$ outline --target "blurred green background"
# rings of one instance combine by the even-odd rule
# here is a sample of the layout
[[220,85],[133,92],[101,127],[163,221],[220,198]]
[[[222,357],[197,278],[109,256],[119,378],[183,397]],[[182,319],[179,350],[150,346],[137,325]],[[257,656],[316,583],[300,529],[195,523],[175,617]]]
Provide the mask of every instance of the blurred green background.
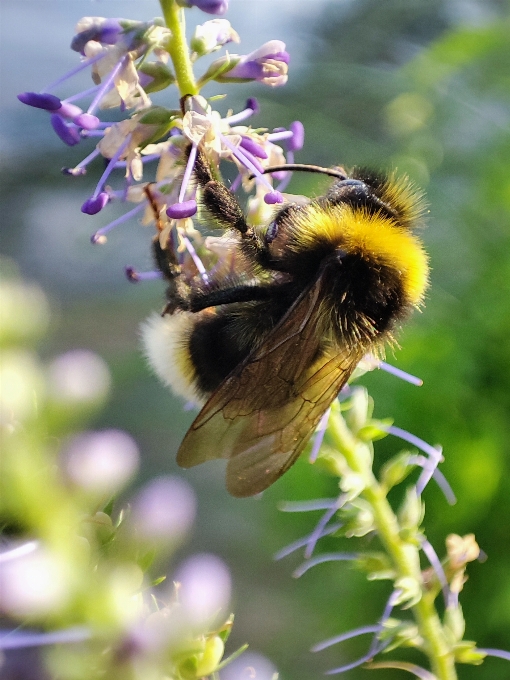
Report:
[[[287,87],[269,91],[262,86],[214,88],[228,93],[226,107],[239,108],[247,96],[256,96],[262,105],[257,125],[283,126],[299,118],[308,132],[299,162],[399,168],[426,190],[430,211],[424,239],[432,260],[432,285],[424,314],[416,314],[399,338],[402,348],[387,360],[425,380],[419,389],[378,371],[363,378],[376,402],[375,416],[395,418],[395,424],[445,448],[443,469],[459,499],[452,509],[432,484],[425,493],[427,536],[441,555],[447,533],[474,533],[489,559],[469,566],[469,580],[461,597],[467,624],[466,638],[483,647],[510,648],[510,15],[507,2],[492,0],[382,0],[279,2],[233,0],[228,17],[241,35],[243,53],[272,38],[287,39],[297,52]],[[78,211],[99,176],[100,168],[77,180],[61,176],[59,168],[75,164],[88,151],[61,148],[51,136],[45,114],[5,101],[2,171],[2,252],[17,261],[24,276],[43,285],[53,307],[51,333],[40,349],[43,357],[76,347],[95,350],[110,364],[114,384],[111,401],[92,426],[126,429],[138,442],[144,458],[140,483],[160,473],[178,473],[193,483],[200,502],[193,538],[184,551],[211,551],[225,558],[233,573],[235,622],[231,648],[245,641],[274,662],[284,680],[308,680],[365,652],[367,638],[347,642],[316,655],[309,652],[310,645],[351,628],[376,622],[389,593],[387,582],[370,584],[344,564],[322,564],[295,581],[290,575],[302,558],[297,554],[275,563],[271,558],[281,547],[310,532],[320,514],[282,514],[277,507],[280,501],[335,496],[335,481],[302,460],[260,499],[235,500],[224,491],[222,463],[214,463],[186,472],[178,470],[174,460],[177,447],[193,416],[150,375],[139,347],[140,322],[163,302],[163,283],[130,286],[122,276],[124,264],[150,269],[150,233],[134,222],[110,234],[107,245],[91,247],[88,236],[115,215],[84,216]],[[60,45],[53,40],[49,68],[56,78],[74,60],[66,50],[75,21],[85,14],[146,18],[160,14],[157,2],[80,2],[68,3],[59,28]],[[33,43],[3,63],[3,76],[16,91],[41,88],[46,82],[34,82]],[[482,667],[460,667],[459,678],[502,680],[510,677],[509,662],[489,658]],[[5,4],[5,16],[12,20],[18,10],[63,13],[63,2],[27,2]],[[325,188],[316,178],[295,177],[289,191],[314,194]],[[375,445],[380,463],[401,448],[398,441],[389,437]],[[51,19],[39,26],[38,60],[45,60],[44,43]],[[370,677],[370,670],[356,669],[343,676],[355,680]],[[379,671],[380,678],[406,677],[405,673]],[[196,22],[206,20],[195,11]]]

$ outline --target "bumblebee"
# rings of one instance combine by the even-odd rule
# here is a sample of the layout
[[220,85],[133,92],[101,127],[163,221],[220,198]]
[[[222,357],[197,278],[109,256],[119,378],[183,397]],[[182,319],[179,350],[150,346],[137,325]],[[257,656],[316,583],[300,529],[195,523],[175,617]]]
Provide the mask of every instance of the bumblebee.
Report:
[[395,329],[412,310],[422,304],[428,281],[428,258],[416,233],[424,209],[421,197],[407,180],[359,169],[348,174],[342,169],[325,169],[314,166],[283,166],[265,171],[304,169],[327,174],[335,178],[326,194],[304,205],[284,204],[266,228],[250,228],[235,196],[214,176],[204,151],[199,148],[195,169],[204,212],[229,235],[228,248],[233,255],[229,269],[215,268],[205,280],[184,276],[171,247],[164,248],[154,239],[155,262],[168,283],[166,306],[162,316],[150,319],[142,330],[146,352],[153,369],[177,394],[204,405],[178,448],[177,463],[186,469],[213,459],[227,459],[226,482],[229,493],[240,498],[262,492],[284,474],[299,457],[323,415],[367,352],[380,352],[384,343],[392,340]]

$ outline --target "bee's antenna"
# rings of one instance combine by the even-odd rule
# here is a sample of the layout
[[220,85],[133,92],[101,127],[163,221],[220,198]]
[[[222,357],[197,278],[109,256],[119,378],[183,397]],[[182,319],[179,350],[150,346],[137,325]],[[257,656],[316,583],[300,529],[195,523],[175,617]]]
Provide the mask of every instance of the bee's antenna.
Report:
[[[326,168],[319,166],[307,164],[283,164],[285,165],[272,166],[268,167],[263,170],[263,174],[285,171],[298,171],[316,173],[324,174],[342,180],[348,179],[344,169]],[[254,177],[253,174],[250,179]]]

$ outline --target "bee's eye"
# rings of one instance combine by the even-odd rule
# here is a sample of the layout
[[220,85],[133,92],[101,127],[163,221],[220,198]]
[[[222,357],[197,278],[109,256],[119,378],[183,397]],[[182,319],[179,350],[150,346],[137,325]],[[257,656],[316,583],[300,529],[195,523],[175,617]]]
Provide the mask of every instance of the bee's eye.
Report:
[[273,242],[276,237],[278,233],[278,225],[276,221],[272,221],[269,225],[266,232],[264,237],[265,243],[269,245]]

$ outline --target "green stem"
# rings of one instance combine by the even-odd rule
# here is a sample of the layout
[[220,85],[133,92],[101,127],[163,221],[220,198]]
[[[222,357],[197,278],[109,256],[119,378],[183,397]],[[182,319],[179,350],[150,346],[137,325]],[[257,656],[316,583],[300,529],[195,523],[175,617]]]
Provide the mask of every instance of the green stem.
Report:
[[198,94],[199,90],[194,75],[188,46],[185,34],[185,28],[184,13],[175,0],[160,0],[165,22],[171,33],[167,48],[171,58],[175,71],[176,81],[181,97],[188,94],[193,95]]
[[424,592],[418,546],[404,542],[400,537],[398,520],[387,499],[383,489],[375,477],[368,463],[369,455],[359,455],[359,445],[366,446],[357,440],[349,430],[342,416],[338,413],[332,413],[330,420],[328,431],[338,449],[345,458],[350,468],[364,479],[365,487],[362,495],[371,505],[378,534],[397,571],[398,579],[408,577],[416,580],[422,587],[422,597],[412,608],[420,633],[426,644],[432,671],[439,680],[457,680],[454,656],[446,638],[432,599]]

